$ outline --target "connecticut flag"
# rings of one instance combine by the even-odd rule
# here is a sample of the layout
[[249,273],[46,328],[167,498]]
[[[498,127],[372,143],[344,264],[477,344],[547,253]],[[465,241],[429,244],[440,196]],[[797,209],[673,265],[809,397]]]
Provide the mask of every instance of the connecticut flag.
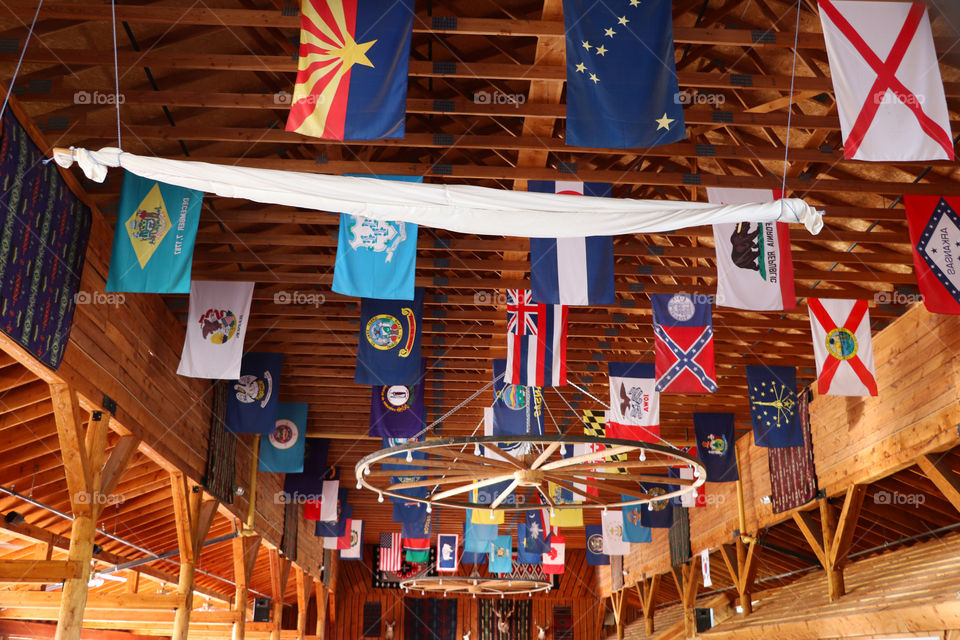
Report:
[[303,0],[302,5],[300,47],[298,73],[286,130],[320,138],[339,140],[361,140],[403,137],[409,56],[414,4],[413,0]]

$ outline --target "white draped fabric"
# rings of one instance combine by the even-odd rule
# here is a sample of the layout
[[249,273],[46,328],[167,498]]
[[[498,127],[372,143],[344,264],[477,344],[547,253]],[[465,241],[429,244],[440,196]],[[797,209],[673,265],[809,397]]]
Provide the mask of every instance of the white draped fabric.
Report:
[[139,176],[220,196],[336,213],[346,213],[381,220],[401,221],[468,234],[554,238],[665,232],[682,228],[725,223],[777,221],[802,224],[814,235],[822,229],[822,214],[798,198],[738,205],[720,205],[696,202],[623,199],[509,191],[476,186],[424,184],[232,166],[140,156],[108,147],[95,152],[73,147],[69,151],[55,150],[55,161],[65,169],[76,162],[89,179],[102,183],[109,167],[120,167]]

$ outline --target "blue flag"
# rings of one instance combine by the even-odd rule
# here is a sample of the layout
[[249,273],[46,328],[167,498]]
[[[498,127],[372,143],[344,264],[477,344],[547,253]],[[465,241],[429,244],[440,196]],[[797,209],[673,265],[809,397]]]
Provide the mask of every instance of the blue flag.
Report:
[[698,457],[706,469],[706,482],[727,482],[739,480],[736,457],[734,413],[694,413],[693,418]]
[[352,506],[346,502],[347,489],[341,489],[338,501],[338,516],[336,522],[328,522],[316,521],[315,528],[315,537],[335,537],[339,538],[345,536],[347,522],[352,519]]
[[522,522],[517,522],[517,529],[518,534],[517,538],[518,542],[517,551],[517,564],[536,565],[542,564],[542,559],[543,551],[535,551],[530,549],[525,542],[528,538],[528,528],[526,523]]
[[416,517],[401,522],[401,531],[402,539],[407,540],[417,540],[430,538],[431,524],[431,519],[425,508],[415,510]]
[[328,467],[327,461],[329,442],[326,438],[306,438],[303,462],[303,471],[299,473],[287,473],[284,480],[284,490],[286,499],[299,503],[308,500],[319,500],[322,494],[323,481],[336,470]]
[[284,354],[249,352],[242,357],[239,379],[229,383],[225,411],[224,425],[227,430],[239,433],[257,433],[266,435],[273,432],[277,417],[278,389]]
[[[341,214],[332,290],[343,295],[380,299],[413,300],[418,226],[412,223],[385,221],[346,214]],[[422,176],[377,175],[373,176],[359,176],[388,180],[421,183]]]
[[544,554],[548,552],[550,548],[550,536],[548,527],[548,523],[545,519],[543,510],[539,509],[532,509],[525,512],[524,532],[523,536],[518,537],[518,548],[530,553]]
[[[642,510],[648,509],[646,504],[640,504],[638,505],[628,506],[622,507],[623,523],[623,537],[624,541],[632,543],[648,543],[652,541],[652,531],[647,527],[643,526],[641,522],[642,516]],[[629,502],[638,498],[626,495],[621,495],[622,502]]]
[[[391,500],[394,504],[394,521],[402,522],[415,516],[410,510],[424,509],[425,505],[416,501],[406,500],[390,496]],[[392,464],[384,462],[381,467],[384,470],[390,470],[411,473],[424,469],[424,467],[400,463]],[[407,489],[398,489],[396,493],[414,498],[425,498],[429,490],[429,487],[414,487]],[[425,476],[413,475],[405,475],[401,476],[391,476],[391,483],[395,484],[416,482],[426,479]],[[409,440],[405,438],[389,438],[385,437],[382,441],[383,448],[388,448],[402,444]],[[426,451],[410,451],[410,461],[425,460],[429,457]],[[401,459],[406,463],[406,454],[401,453],[390,456]]]
[[265,438],[260,438],[260,449],[258,467],[260,471],[275,473],[299,473],[303,471],[308,409],[308,403],[296,403],[278,402],[277,418],[274,431]]
[[587,564],[593,566],[605,566],[610,564],[610,560],[609,556],[605,554],[603,542],[603,529],[601,525],[585,525],[586,546]]
[[492,573],[509,574],[512,570],[512,536],[508,535],[501,535],[491,542],[488,557],[488,572]]
[[[507,361],[503,359],[495,359],[492,364],[494,383],[493,387],[494,397],[492,416],[492,424],[486,425],[484,435],[542,435],[544,431],[543,423],[544,417],[543,400],[541,388],[509,384],[505,382],[503,376]],[[508,450],[516,445],[504,443]]]
[[475,552],[463,551],[461,555],[461,564],[470,564],[475,565],[486,564],[488,555],[485,549],[483,552]]
[[416,436],[425,429],[424,391],[425,385],[425,372],[424,371],[415,385],[380,385],[372,387],[370,422],[368,435],[371,437],[408,438]]
[[635,3],[619,2],[614,10],[612,4],[590,0],[562,0],[566,35],[567,85],[566,143],[572,146],[600,148],[640,148],[666,144],[686,138],[686,134],[676,73],[671,0],[645,0]]
[[796,392],[796,371],[794,367],[753,365],[746,367],[748,390],[751,408],[751,416],[756,446],[777,448],[803,446],[803,434],[798,418],[798,400]]
[[[662,499],[650,502],[641,508],[641,524],[646,527],[653,528],[670,528],[673,523],[673,506],[670,499]],[[664,495],[675,490],[675,485],[655,483],[642,483],[643,490],[653,496]]]
[[473,523],[470,515],[470,511],[467,511],[467,516],[464,525],[464,550],[475,553],[486,553],[489,549],[489,544],[498,536],[498,526],[494,524],[483,524]]
[[422,373],[421,342],[424,290],[417,287],[414,302],[363,298],[361,303],[360,334],[355,377],[355,382],[366,385],[416,385]]
[[110,265],[105,290],[110,292],[165,293],[189,293],[192,261],[196,235],[201,212],[203,192],[170,185],[125,172],[122,187]]

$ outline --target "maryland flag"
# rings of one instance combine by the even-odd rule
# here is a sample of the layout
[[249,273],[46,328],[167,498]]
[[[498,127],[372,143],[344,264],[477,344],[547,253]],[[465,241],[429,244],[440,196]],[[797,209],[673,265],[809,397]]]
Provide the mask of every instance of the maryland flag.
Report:
[[364,140],[403,137],[409,56],[413,16],[413,0],[303,0],[298,73],[286,130],[325,139],[342,140]]
[[[584,435],[602,438],[606,438],[606,411],[582,410],[582,419],[584,426]],[[627,461],[627,454],[618,454],[613,456],[609,456],[605,458],[608,461]],[[602,451],[606,448],[605,445],[590,445],[590,451]],[[616,473],[625,473],[626,469],[618,468]],[[590,491],[591,495],[597,495],[594,490]],[[613,471],[607,470],[607,474]]]

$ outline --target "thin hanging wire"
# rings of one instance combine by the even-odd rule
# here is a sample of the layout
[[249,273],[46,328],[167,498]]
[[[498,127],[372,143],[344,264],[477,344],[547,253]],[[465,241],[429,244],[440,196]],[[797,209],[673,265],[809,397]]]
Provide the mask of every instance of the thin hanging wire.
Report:
[[118,137],[117,147],[122,150],[121,127],[120,104],[119,78],[118,53],[116,15],[116,0],[112,0],[111,4],[112,12],[112,22],[113,50],[115,73],[115,100],[117,127],[117,139]]
[[0,110],[0,120],[3,116],[19,74],[24,57],[35,28],[39,13],[44,0],[39,0],[36,10],[27,35],[11,80]]
[[[657,433],[654,433],[642,426],[637,426],[649,434],[655,437],[664,444],[673,449],[680,452],[681,448],[666,440]],[[587,395],[599,403],[604,407],[609,410],[610,408],[608,404],[598,399],[584,389],[569,380],[568,383],[579,391]],[[582,423],[584,421],[579,412],[571,406],[564,396],[558,392],[558,394],[570,410]]]
[[797,0],[797,12],[795,30],[795,38],[793,50],[793,56],[788,107],[788,117],[785,144],[784,167],[783,172],[781,189],[782,197],[786,196],[786,184],[788,167],[789,147],[791,132],[793,101],[798,53],[798,43],[800,22],[801,6],[801,0]]

